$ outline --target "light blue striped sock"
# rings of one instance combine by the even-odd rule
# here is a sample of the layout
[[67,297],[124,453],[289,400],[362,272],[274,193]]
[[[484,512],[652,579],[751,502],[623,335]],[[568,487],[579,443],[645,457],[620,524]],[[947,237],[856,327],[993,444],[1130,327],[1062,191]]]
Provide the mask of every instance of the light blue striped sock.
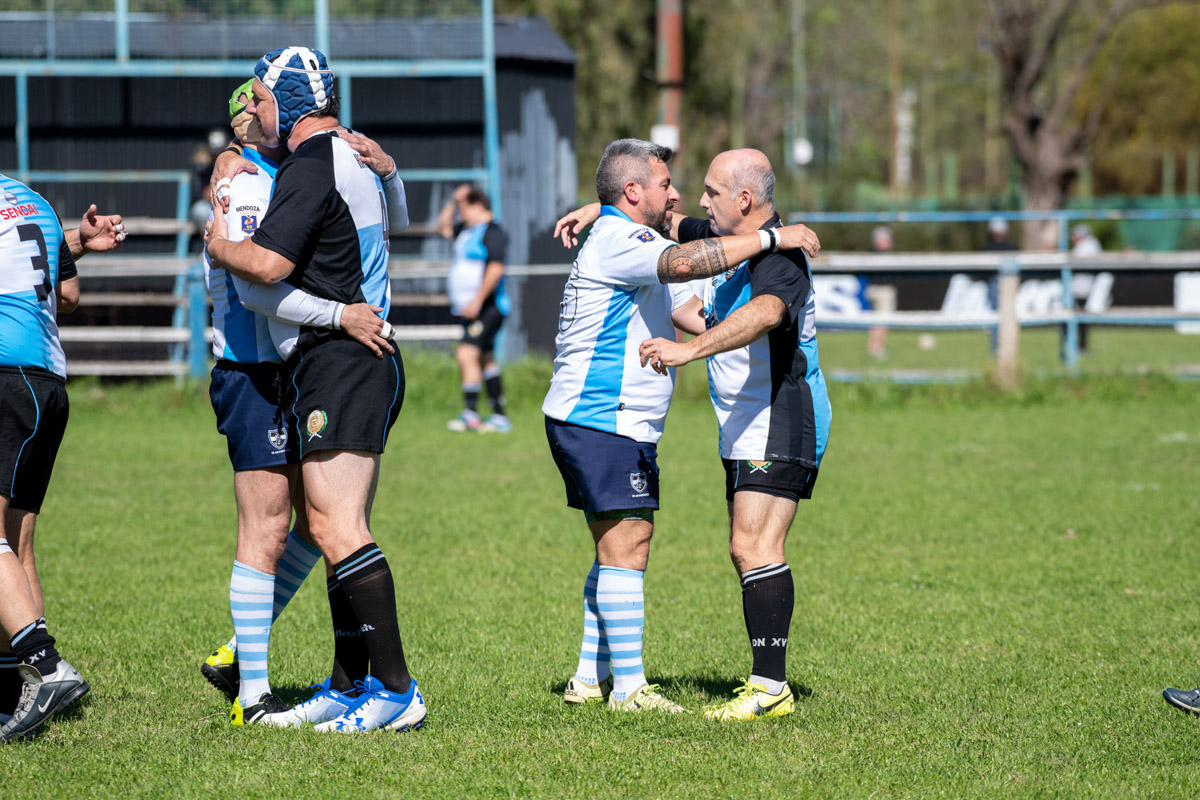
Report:
[[235,634],[238,642],[239,672],[240,679],[239,698],[244,708],[255,703],[262,694],[271,691],[268,676],[268,654],[273,605],[275,576],[259,571],[235,560],[230,583],[230,604]]
[[[289,532],[285,549],[278,566],[274,584],[274,599],[272,623],[277,620],[321,556],[320,551],[300,537],[294,529]],[[236,634],[226,643],[232,650],[237,651],[237,639]]]
[[594,561],[585,582],[584,593],[584,628],[578,666],[575,677],[579,680],[590,685],[596,685],[610,676],[610,652],[604,628],[599,619],[597,603],[597,584],[599,568],[598,562]]
[[609,566],[599,566],[596,591],[598,614],[607,638],[610,651],[613,680],[613,697],[616,702],[622,701],[646,681],[642,659],[642,646],[644,630],[644,601],[643,584],[644,572]]
[[274,591],[273,622],[277,619],[311,571],[315,564],[321,557],[321,551],[298,535],[294,529],[289,532],[285,550],[279,562],[275,579]]

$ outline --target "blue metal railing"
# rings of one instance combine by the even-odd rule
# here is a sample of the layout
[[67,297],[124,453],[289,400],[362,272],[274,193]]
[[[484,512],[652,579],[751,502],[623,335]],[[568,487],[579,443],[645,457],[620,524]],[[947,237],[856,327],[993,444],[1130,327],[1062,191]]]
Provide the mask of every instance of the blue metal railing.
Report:
[[[1071,209],[1047,211],[900,211],[878,212],[815,212],[793,213],[788,216],[789,222],[810,224],[833,223],[946,223],[983,222],[998,218],[1010,221],[1050,221],[1059,225],[1058,247],[1063,253],[1070,249],[1070,228],[1072,222],[1087,220],[1117,220],[1162,221],[1183,219],[1200,220],[1200,208],[1177,208],[1173,209]],[[1073,269],[1070,260],[1065,260],[1060,270],[1062,289],[1062,303],[1066,312],[1061,349],[1062,362],[1072,373],[1079,370],[1079,324],[1106,324],[1107,318],[1103,315],[1077,313],[1072,289]],[[1125,316],[1112,324],[1172,325],[1178,320],[1147,316]],[[1019,274],[1020,266],[1016,260],[1001,264],[1001,271],[1006,268],[1013,274]]]

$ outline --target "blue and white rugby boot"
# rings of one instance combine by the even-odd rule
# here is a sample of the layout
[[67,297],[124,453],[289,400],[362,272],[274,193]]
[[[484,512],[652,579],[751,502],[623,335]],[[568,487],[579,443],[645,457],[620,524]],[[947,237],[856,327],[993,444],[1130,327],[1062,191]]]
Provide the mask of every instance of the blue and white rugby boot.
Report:
[[336,718],[317,725],[315,729],[322,732],[329,731],[351,733],[385,729],[397,731],[420,728],[427,713],[423,698],[417,687],[417,682],[413,679],[407,692],[402,694],[381,689],[360,694],[359,703]]
[[382,684],[369,675],[362,681],[356,682],[354,689],[344,693],[330,688],[330,678],[326,678],[321,684],[314,686],[315,692],[309,699],[296,705],[289,711],[278,716],[281,723],[291,726],[298,726],[306,724],[318,724],[338,718],[351,708],[359,705],[361,696],[383,688]]

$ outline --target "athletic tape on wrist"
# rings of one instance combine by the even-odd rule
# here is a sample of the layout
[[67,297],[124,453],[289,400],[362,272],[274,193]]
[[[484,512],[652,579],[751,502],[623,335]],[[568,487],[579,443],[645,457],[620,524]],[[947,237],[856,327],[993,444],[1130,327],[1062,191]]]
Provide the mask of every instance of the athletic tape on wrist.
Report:
[[767,251],[771,249],[772,240],[770,235],[767,230],[760,229],[758,232],[760,244],[760,251]]

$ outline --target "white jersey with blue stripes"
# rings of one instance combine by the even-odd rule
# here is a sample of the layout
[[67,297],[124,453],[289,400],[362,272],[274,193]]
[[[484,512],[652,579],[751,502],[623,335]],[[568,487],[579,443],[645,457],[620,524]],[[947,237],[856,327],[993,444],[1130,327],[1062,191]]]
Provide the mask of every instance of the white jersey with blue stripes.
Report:
[[55,212],[46,200],[21,182],[0,174],[0,366],[35,367],[66,377],[66,364],[56,321],[57,300],[56,291],[64,259],[70,259],[63,230]]
[[[233,275],[224,269],[213,266],[206,251],[204,257],[206,282],[212,299],[213,358],[243,363],[281,362],[267,317],[250,310],[242,304]],[[250,237],[257,229],[269,206],[274,180],[279,165],[247,147],[243,155],[258,166],[258,173],[238,173],[230,184],[230,206],[225,216],[229,241],[237,242]]]
[[561,309],[552,382],[541,411],[553,419],[623,436],[642,442],[655,443],[661,437],[674,386],[674,368],[666,376],[640,364],[639,345],[647,338],[676,336],[671,313],[694,296],[686,286],[660,284],[657,268],[660,255],[675,244],[645,226],[636,223],[615,207],[604,206],[573,266],[565,288]]

